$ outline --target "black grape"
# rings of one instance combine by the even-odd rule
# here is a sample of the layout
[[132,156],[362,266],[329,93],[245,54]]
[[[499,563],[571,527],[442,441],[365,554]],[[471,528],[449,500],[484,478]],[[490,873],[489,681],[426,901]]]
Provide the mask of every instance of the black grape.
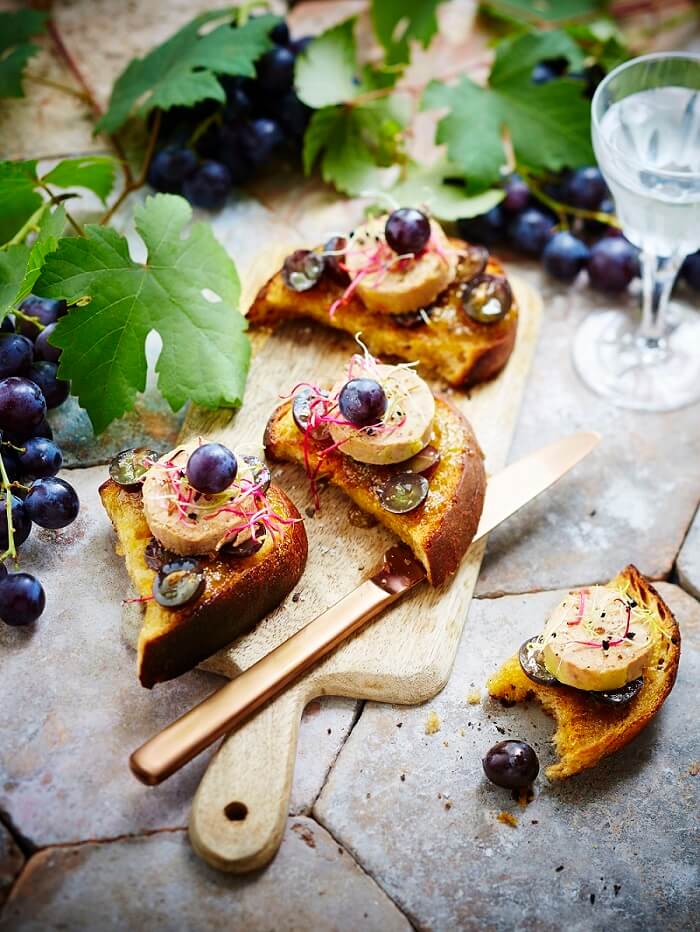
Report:
[[28,373],[28,378],[39,386],[45,398],[47,408],[52,409],[57,407],[65,401],[70,391],[70,383],[57,377],[57,363],[41,361],[33,364]]
[[33,357],[33,346],[31,340],[18,333],[11,333],[1,332],[0,337],[0,378],[16,375],[25,374],[31,365]]
[[23,504],[29,517],[38,525],[45,528],[55,529],[64,528],[75,520],[79,512],[79,502],[77,494],[69,483],[56,477],[40,478],[33,482]]
[[30,431],[41,423],[45,416],[47,408],[43,394],[38,385],[26,378],[13,376],[0,381],[0,429],[18,433],[25,431]]
[[4,575],[0,581],[0,618],[7,624],[13,626],[23,626],[33,623],[42,613],[45,607],[45,593],[39,581],[30,574],[22,572]]

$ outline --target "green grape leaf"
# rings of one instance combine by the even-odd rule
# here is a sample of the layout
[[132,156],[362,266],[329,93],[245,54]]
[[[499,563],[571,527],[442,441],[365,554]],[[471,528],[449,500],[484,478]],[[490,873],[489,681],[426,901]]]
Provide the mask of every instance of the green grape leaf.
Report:
[[0,250],[0,320],[30,294],[42,268],[47,255],[58,247],[59,238],[63,232],[65,225],[65,211],[61,205],[51,210],[50,202],[45,202],[34,215],[32,226],[36,225],[36,238],[31,246],[21,243]]
[[386,62],[391,65],[408,63],[410,59],[410,40],[419,41],[426,49],[439,28],[436,13],[438,5],[444,0],[372,0],[371,13],[374,30],[386,53]]
[[536,0],[486,0],[482,4],[483,9],[487,12],[515,23],[529,23],[536,24],[544,22],[555,23],[577,18],[581,18],[603,12],[607,4],[602,0]]
[[[60,322],[51,341],[62,350],[60,376],[72,381],[72,390],[88,413],[97,434],[134,406],[137,394],[145,390],[147,367],[144,345],[147,335],[155,329],[164,343],[156,366],[159,389],[175,411],[189,399],[208,408],[236,407],[241,403],[250,356],[245,320],[237,309],[241,289],[235,266],[206,223],[194,223],[185,237],[183,233],[193,214],[185,199],[160,193],[135,210],[135,227],[147,249],[146,264],[135,263],[130,256],[127,241],[111,228],[95,225],[86,226],[86,237],[63,237],[57,251],[49,255],[34,291],[46,297],[64,297],[71,303],[89,297],[89,303],[74,308]],[[217,300],[209,300],[203,292],[212,291]]]
[[460,174],[457,170],[446,164],[439,163],[428,167],[412,163],[401,180],[390,189],[388,193],[398,206],[427,207],[432,215],[442,221],[451,221],[478,216],[488,211],[502,200],[504,196],[503,190],[491,189],[470,197],[465,191],[463,183],[451,181]]
[[[155,107],[166,111],[175,106],[191,106],[204,99],[225,100],[225,92],[215,75],[220,74],[254,77],[256,60],[273,45],[268,34],[280,18],[267,14],[249,19],[243,26],[231,27],[231,10],[206,13],[196,17],[169,39],[142,58],[133,59],[114,84],[107,112],[96,124],[95,131],[115,132],[132,116],[146,117]],[[203,32],[203,27],[223,18],[224,22],[207,32]]]
[[0,245],[8,242],[21,228],[28,219],[41,207],[42,199],[39,193],[35,190],[36,180],[36,161],[16,162],[0,162]]
[[43,32],[47,14],[28,9],[15,12],[0,12],[0,97],[23,97],[22,78],[27,61],[38,51],[38,46],[28,41],[31,37]]
[[507,128],[517,161],[536,172],[552,171],[589,164],[594,161],[590,137],[590,102],[583,97],[581,82],[563,77],[542,85],[532,85],[530,74],[535,64],[546,59],[565,57],[573,67],[579,67],[583,60],[581,51],[565,32],[552,31],[543,33],[529,33],[499,43],[487,87],[482,87],[465,77],[451,86],[432,81],[424,93],[422,104],[425,109],[446,108],[449,112],[439,121],[436,142],[447,145],[448,159],[464,173],[469,194],[480,192],[498,182],[501,167],[507,163],[502,137],[503,128]]
[[88,156],[80,158],[67,159],[60,162],[41,179],[46,183],[60,188],[79,187],[86,188],[94,192],[104,203],[114,185],[117,164],[114,158],[106,156]]
[[354,34],[355,19],[350,19],[332,28],[313,40],[297,59],[295,66],[295,88],[300,99],[309,106],[318,109],[354,99],[361,90],[362,82],[356,58],[356,48]]
[[315,111],[305,134],[303,154],[305,172],[309,174],[318,160],[323,180],[334,185],[338,190],[350,194],[359,194],[367,190],[386,187],[382,170],[403,159],[400,132],[406,121],[399,100],[390,96],[353,107],[340,106],[328,107]]

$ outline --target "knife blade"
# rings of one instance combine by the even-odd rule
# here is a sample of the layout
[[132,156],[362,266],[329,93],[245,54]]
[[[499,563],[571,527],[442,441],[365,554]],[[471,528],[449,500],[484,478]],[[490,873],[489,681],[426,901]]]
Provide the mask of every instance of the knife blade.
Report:
[[[425,570],[407,547],[400,545],[387,549],[380,565],[368,579],[230,682],[146,742],[131,755],[130,766],[135,776],[148,786],[161,783],[222,736],[240,724],[259,707],[282,690],[306,670],[361,628],[364,624],[425,579]],[[553,484],[589,453],[601,440],[596,432],[580,432],[555,442],[510,465],[488,480],[483,512],[474,541],[478,540]]]

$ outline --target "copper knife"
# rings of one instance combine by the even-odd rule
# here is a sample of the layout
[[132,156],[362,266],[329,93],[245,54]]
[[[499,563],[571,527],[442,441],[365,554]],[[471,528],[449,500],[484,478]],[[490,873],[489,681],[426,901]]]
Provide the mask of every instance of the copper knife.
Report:
[[[238,676],[139,747],[130,757],[130,767],[135,776],[148,786],[161,783],[222,736],[232,730],[319,660],[360,629],[364,624],[425,579],[425,570],[406,546],[398,545],[388,549],[376,571],[356,588]],[[481,519],[474,540],[478,540],[562,477],[599,443],[600,435],[594,432],[580,432],[552,443],[508,466],[489,479]]]

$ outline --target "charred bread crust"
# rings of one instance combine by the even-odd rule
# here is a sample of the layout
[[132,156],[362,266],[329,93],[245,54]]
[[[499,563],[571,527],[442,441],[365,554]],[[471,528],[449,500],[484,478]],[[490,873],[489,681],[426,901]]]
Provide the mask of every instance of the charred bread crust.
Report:
[[[343,294],[344,286],[325,278],[314,288],[302,293],[295,293],[285,286],[281,274],[277,273],[260,290],[246,317],[251,326],[274,326],[286,319],[309,318],[323,325],[347,332],[353,336],[360,330],[371,353],[381,357],[395,357],[408,361],[419,361],[423,366],[436,372],[451,386],[464,388],[494,378],[505,366],[514,347],[518,320],[518,309],[515,297],[511,309],[500,322],[485,324],[474,321],[460,310],[459,283],[451,285],[437,300],[431,323],[412,329],[400,326],[390,315],[370,312],[356,295],[331,318],[329,312],[330,305]],[[486,270],[489,274],[506,275],[498,259],[490,256]],[[450,239],[454,248],[465,248],[463,240]]]
[[[246,558],[224,557],[202,558],[201,562],[206,581],[205,592],[196,601],[177,610],[164,608],[154,601],[144,602],[144,622],[138,644],[138,673],[141,684],[149,688],[160,682],[179,676],[251,628],[280,603],[300,579],[306,563],[308,546],[303,523],[299,522],[282,528],[274,544],[266,544],[258,553]],[[124,555],[128,571],[139,596],[150,596],[156,571],[147,565],[144,550],[153,537],[144,516],[140,492],[130,492],[109,479],[100,488],[100,497],[118,536],[118,551]],[[290,499],[278,486],[271,485],[267,494],[276,512],[286,517],[299,518],[299,513]]]
[[[340,488],[362,509],[375,517],[412,549],[425,568],[431,585],[440,586],[456,571],[476,532],[482,511],[486,485],[483,455],[469,422],[448,400],[436,396],[435,437],[431,442],[440,450],[441,460],[429,475],[430,490],[424,504],[406,514],[396,515],[383,510],[374,490],[391,475],[402,471],[402,463],[391,466],[376,466],[360,463],[336,450],[323,459],[318,474]],[[264,440],[266,455],[273,460],[303,463],[303,436],[294,423],[291,413],[291,401],[286,401],[274,412],[267,425]],[[309,458],[312,468],[319,464],[318,455],[325,445],[309,438]]]
[[540,702],[546,712],[554,717],[557,725],[553,741],[560,760],[546,770],[548,779],[563,779],[597,765],[602,759],[624,747],[638,735],[658,712],[674,685],[679,663],[681,639],[679,627],[672,613],[656,590],[634,565],[630,564],[608,584],[613,587],[624,589],[643,606],[650,610],[665,634],[660,634],[644,674],[644,684],[640,692],[627,706],[616,708],[602,705],[582,691],[565,686],[548,687],[534,682],[523,673],[516,655],[510,658],[490,680],[487,685],[491,696],[508,704],[534,698]]

